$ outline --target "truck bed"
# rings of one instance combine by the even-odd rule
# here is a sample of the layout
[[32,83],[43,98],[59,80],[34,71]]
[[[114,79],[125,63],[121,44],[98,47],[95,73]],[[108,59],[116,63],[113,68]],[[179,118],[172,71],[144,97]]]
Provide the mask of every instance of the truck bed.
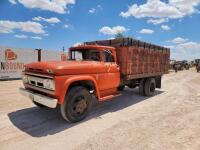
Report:
[[166,48],[149,43],[144,42],[130,38],[119,38],[121,39],[107,40],[99,41],[85,42],[85,44],[89,45],[93,44],[109,46],[115,47],[117,50],[117,56],[118,64],[120,65],[120,69],[121,77],[126,80],[127,80],[150,77],[156,76],[160,76],[164,74],[168,73],[169,65],[170,49]]

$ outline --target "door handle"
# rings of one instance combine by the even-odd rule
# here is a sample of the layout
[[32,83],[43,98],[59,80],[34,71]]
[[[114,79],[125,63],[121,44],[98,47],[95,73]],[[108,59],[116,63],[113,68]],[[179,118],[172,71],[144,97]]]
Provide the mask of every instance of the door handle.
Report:
[[110,72],[111,66],[111,64],[107,64],[107,72]]

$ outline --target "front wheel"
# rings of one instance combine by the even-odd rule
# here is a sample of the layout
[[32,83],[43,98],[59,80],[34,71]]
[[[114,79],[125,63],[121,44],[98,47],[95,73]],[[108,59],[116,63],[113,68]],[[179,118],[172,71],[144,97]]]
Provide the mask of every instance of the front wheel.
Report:
[[60,106],[60,109],[62,117],[69,122],[73,123],[76,122],[83,120],[87,115],[89,112],[91,105],[92,97],[88,90],[84,87],[78,86],[70,89],[67,95],[66,95],[64,103]]

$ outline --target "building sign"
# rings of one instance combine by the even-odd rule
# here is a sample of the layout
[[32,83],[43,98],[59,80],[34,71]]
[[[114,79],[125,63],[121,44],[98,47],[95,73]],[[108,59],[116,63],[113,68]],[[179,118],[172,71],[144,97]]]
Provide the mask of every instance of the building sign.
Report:
[[27,63],[33,62],[37,61],[37,53],[35,50],[25,49],[21,49],[5,47],[0,47],[0,80],[3,79],[10,79],[21,78],[22,70],[24,69],[24,65]]

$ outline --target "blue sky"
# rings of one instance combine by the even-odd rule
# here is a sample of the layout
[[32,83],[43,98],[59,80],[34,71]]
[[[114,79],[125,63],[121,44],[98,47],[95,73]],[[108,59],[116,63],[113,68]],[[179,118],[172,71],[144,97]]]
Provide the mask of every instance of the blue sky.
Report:
[[51,50],[61,50],[64,45],[66,49],[74,44],[92,40],[105,39],[114,38],[116,33],[120,32],[127,36],[132,36],[139,39],[171,48],[171,58],[178,59],[178,60],[185,59],[191,60],[196,58],[200,58],[200,12],[200,0],[147,0],[70,0],[0,0],[0,45],[27,48],[39,48]]

